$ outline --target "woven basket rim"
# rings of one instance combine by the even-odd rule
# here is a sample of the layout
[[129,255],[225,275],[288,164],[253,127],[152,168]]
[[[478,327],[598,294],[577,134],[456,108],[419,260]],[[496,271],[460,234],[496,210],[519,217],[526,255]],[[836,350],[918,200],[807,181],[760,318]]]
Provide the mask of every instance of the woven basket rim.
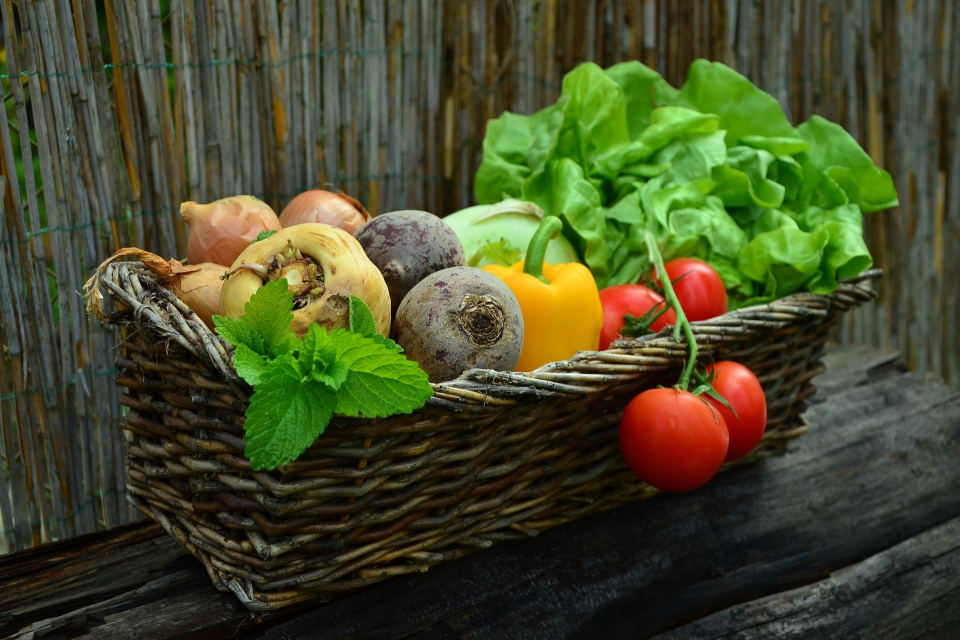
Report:
[[[475,403],[486,405],[513,405],[523,396],[535,395],[541,397],[595,392],[598,386],[636,376],[644,367],[664,369],[682,366],[688,354],[685,337],[675,340],[673,327],[669,326],[657,333],[634,339],[621,337],[606,351],[580,351],[567,360],[548,363],[531,372],[506,372],[487,369],[469,369],[453,380],[431,384],[435,394],[427,403],[458,408]],[[250,388],[236,373],[230,361],[234,347],[205,325],[197,316],[138,260],[106,263],[98,284],[106,287],[112,298],[132,308],[137,319],[156,330],[160,335],[174,340],[201,356],[204,361],[234,386]],[[878,297],[872,282],[882,276],[882,269],[871,269],[854,278],[841,281],[837,290],[825,295],[801,292],[764,304],[733,310],[715,318],[690,323],[703,357],[708,356],[714,343],[735,336],[746,328],[779,328],[793,321],[827,316],[831,306],[838,305],[845,309]],[[118,326],[129,322],[115,314],[104,314],[97,308],[96,313],[104,324]],[[116,283],[117,279],[135,280],[136,299]]]

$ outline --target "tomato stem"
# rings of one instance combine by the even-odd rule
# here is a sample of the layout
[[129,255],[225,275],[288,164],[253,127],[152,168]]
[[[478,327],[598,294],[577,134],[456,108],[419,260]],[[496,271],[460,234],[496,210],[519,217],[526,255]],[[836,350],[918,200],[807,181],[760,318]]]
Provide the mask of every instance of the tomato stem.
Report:
[[698,348],[691,326],[681,306],[669,277],[666,272],[662,256],[659,251],[655,237],[649,231],[644,234],[648,250],[649,258],[655,269],[663,289],[665,299],[675,311],[677,319],[674,329],[675,341],[680,342],[681,330],[685,337],[689,348],[688,360],[676,388],[683,390],[687,390],[691,376],[695,370]]

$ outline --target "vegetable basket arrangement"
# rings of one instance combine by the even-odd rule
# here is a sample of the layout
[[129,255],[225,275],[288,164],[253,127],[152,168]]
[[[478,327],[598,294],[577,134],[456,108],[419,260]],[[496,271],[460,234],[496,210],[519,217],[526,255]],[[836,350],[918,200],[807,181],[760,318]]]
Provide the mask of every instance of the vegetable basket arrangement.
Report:
[[109,258],[87,283],[88,309],[121,329],[117,382],[126,412],[128,498],[202,562],[218,589],[231,591],[251,610],[267,610],[360,587],[391,576],[415,572],[502,540],[526,538],[556,525],[658,492],[694,490],[725,466],[771,455],[808,428],[802,417],[829,333],[844,311],[873,297],[871,258],[862,238],[862,214],[896,205],[892,182],[841,128],[816,117],[793,129],[774,99],[725,66],[697,60],[679,92],[638,62],[602,69],[587,62],[566,75],[558,102],[529,117],[506,113],[489,124],[474,188],[479,205],[443,218],[417,210],[371,215],[347,195],[316,190],[296,197],[278,217],[266,204],[246,195],[180,209],[190,231],[186,264],[129,247]]

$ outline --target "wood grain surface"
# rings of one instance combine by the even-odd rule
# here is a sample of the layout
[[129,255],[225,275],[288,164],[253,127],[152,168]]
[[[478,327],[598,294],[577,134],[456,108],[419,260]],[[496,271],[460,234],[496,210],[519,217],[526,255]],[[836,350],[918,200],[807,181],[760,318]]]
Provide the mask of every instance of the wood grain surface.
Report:
[[955,0],[345,0],[258,2],[219,0],[45,0],[0,3],[5,71],[0,76],[7,109],[0,111],[0,300],[0,457],[7,461],[0,497],[0,553],[122,524],[133,516],[124,499],[123,448],[113,362],[116,336],[85,316],[78,293],[95,266],[119,247],[136,246],[170,257],[184,257],[185,230],[177,215],[182,201],[206,202],[238,193],[255,194],[279,209],[299,191],[328,184],[359,197],[373,213],[415,207],[443,215],[470,204],[487,121],[507,110],[528,114],[557,100],[562,75],[584,60],[606,65],[638,58],[678,86],[695,58],[721,61],[739,70],[777,98],[794,124],[816,113],[843,125],[895,180],[902,206],[866,217],[865,235],[877,265],[886,271],[881,301],[849,316],[839,338],[901,350],[913,370],[937,372],[953,386],[960,385],[960,150],[960,4]]

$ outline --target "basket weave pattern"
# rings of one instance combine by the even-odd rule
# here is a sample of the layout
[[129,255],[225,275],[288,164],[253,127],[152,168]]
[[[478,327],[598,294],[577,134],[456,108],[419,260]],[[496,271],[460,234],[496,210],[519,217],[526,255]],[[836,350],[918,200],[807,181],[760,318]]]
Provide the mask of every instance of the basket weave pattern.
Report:
[[[451,382],[434,385],[436,393],[424,408],[410,415],[373,420],[336,419],[302,457],[277,472],[253,472],[243,453],[244,411],[251,391],[229,366],[231,347],[198,321],[193,313],[138,263],[119,263],[108,266],[102,284],[118,307],[105,321],[121,326],[122,344],[116,360],[122,405],[129,408],[120,425],[130,434],[127,461],[128,498],[203,563],[217,588],[234,593],[250,610],[267,610],[360,587],[391,576],[427,570],[428,566],[504,540],[524,538],[571,520],[656,493],[625,468],[618,452],[617,427],[622,409],[640,390],[675,383],[688,350],[669,333],[617,343],[611,352],[586,352],[527,374],[474,370]],[[771,455],[808,428],[801,415],[814,389],[811,380],[822,371],[821,358],[830,328],[844,311],[876,296],[870,283],[880,272],[868,272],[827,297],[801,293],[764,306],[740,310],[692,326],[704,356],[739,360],[757,374],[766,392],[769,420],[764,440],[743,462]]]

